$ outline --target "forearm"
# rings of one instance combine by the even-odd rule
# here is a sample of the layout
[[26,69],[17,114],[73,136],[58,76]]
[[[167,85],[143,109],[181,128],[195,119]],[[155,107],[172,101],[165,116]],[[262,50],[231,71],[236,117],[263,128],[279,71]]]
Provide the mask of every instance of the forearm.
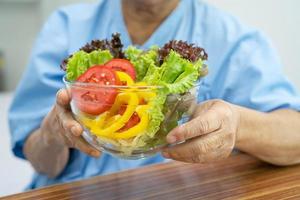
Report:
[[267,162],[278,165],[291,165],[300,163],[300,113],[292,110],[279,110],[269,113],[264,113],[240,107],[236,107],[240,115],[240,121],[237,134],[236,147],[240,150],[253,155]]
[[24,149],[24,153],[26,157],[30,162],[36,171],[40,173],[45,174],[50,177],[55,177],[60,174],[60,173],[65,167],[68,161],[69,157],[69,148],[62,145],[54,141],[49,141],[49,137],[46,140],[40,128],[30,135],[25,144]]

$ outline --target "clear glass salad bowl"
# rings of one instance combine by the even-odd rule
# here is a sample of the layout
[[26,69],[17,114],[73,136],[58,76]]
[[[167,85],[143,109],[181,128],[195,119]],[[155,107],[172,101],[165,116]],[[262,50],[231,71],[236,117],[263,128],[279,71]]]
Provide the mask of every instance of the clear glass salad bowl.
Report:
[[[168,133],[174,128],[180,124],[188,121],[194,110],[197,103],[199,84],[197,84],[187,92],[183,94],[173,94],[163,97],[163,93],[164,87],[156,86],[138,85],[128,86],[104,85],[100,86],[92,83],[68,82],[64,76],[64,82],[68,91],[72,97],[71,104],[71,108],[74,118],[81,124],[84,129],[83,138],[94,147],[99,150],[124,159],[138,159],[148,157],[154,155],[167,145],[165,138]],[[164,102],[161,107],[156,107],[154,102],[160,101]],[[160,117],[157,118],[156,110],[160,110]]]

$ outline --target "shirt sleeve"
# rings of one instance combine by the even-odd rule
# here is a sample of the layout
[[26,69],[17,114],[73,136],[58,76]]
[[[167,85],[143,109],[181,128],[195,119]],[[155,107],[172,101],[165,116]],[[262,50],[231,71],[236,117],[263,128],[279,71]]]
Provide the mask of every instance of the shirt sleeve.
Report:
[[38,128],[46,114],[49,112],[55,101],[56,92],[63,87],[62,77],[64,73],[60,68],[60,63],[67,55],[68,44],[67,37],[67,18],[62,11],[55,11],[49,18],[43,27],[34,46],[27,68],[16,90],[14,98],[9,110],[8,117],[11,136],[12,149],[15,155],[21,158],[25,158],[23,152],[24,143],[29,134]]
[[283,73],[281,63],[276,52],[268,39],[261,32],[252,32],[241,37],[231,49],[214,79],[213,84],[214,88],[211,93],[212,98],[220,98],[232,103],[253,109],[265,112],[268,112],[279,109],[292,109],[300,111],[300,97],[296,90]]

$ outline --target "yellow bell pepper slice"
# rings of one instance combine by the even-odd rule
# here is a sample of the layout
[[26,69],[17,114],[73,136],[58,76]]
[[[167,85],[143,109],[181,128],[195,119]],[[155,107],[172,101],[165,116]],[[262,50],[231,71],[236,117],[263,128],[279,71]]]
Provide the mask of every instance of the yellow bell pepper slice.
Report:
[[95,121],[94,123],[95,119],[89,119],[91,118],[81,116],[80,118],[79,116],[79,120],[85,127],[90,128],[94,125]]
[[134,80],[126,73],[124,72],[116,71],[116,73],[118,77],[121,82],[126,82],[126,85],[132,85],[134,84]]
[[105,112],[103,113],[97,117],[98,118],[92,119],[87,117],[81,116],[79,119],[83,125],[90,129],[94,129],[95,127],[100,128],[102,127],[108,114],[108,112]]
[[126,92],[124,93],[119,93],[117,96],[113,105],[109,111],[109,116],[112,116],[118,113],[118,112],[121,107],[122,106],[126,105],[126,109],[123,115],[122,116],[126,115],[126,112],[128,112],[128,109],[133,110],[132,114],[133,113],[136,107],[139,103],[138,95],[132,92]]
[[97,123],[95,125],[100,128],[103,127],[103,126],[105,122],[105,120],[108,114],[108,112],[106,112],[104,113],[98,117],[97,117],[95,122]]
[[125,131],[121,132],[117,132],[109,135],[110,138],[117,139],[128,139],[134,137],[143,132],[147,129],[149,122],[149,116],[147,111],[149,110],[150,106],[148,105],[141,105],[143,106],[138,106],[136,110],[137,113],[140,118],[140,122],[138,124],[131,128]]
[[[153,90],[149,88],[141,89],[138,88],[136,92],[137,92],[139,98],[142,99],[143,99],[147,102],[148,102],[157,96],[156,95],[154,88]],[[147,83],[143,82],[138,82],[140,83],[136,83],[135,86],[147,86]]]
[[139,86],[147,86],[147,83],[145,82],[138,82],[134,85]]
[[114,123],[116,122],[114,121],[116,121],[122,117],[122,115],[118,115],[120,114],[116,115],[115,115],[106,120],[104,128],[106,128],[110,126]]
[[128,106],[127,107],[124,113],[119,119],[115,120],[112,125],[108,127],[103,129],[99,128],[93,132],[94,134],[99,136],[108,137],[113,133],[122,128],[131,117],[135,111],[136,107],[138,106],[139,100],[137,94],[136,94],[132,92],[127,92],[129,93],[122,93],[118,94],[115,100],[115,102],[109,112],[108,117],[111,117],[115,115],[122,105],[126,104]]
[[140,91],[138,92],[137,93],[139,98],[142,99],[143,99],[147,102],[151,101],[152,99],[156,97],[156,93],[152,91]]

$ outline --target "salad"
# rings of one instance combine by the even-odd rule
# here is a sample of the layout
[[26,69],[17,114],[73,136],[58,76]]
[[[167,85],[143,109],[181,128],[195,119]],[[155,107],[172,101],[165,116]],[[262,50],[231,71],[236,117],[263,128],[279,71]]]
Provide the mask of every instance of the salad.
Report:
[[196,97],[190,92],[196,88],[198,80],[206,74],[205,62],[208,57],[204,49],[182,41],[173,40],[160,47],[154,46],[147,50],[143,50],[130,46],[124,50],[118,33],[112,35],[112,40],[93,40],[62,62],[61,68],[66,71],[65,81],[72,84],[71,89],[72,99],[71,106],[76,118],[91,135],[98,141],[104,141],[130,152],[137,150],[153,148],[166,143],[165,138],[167,134],[171,129],[175,128],[186,113],[191,111],[191,104],[195,102]]

